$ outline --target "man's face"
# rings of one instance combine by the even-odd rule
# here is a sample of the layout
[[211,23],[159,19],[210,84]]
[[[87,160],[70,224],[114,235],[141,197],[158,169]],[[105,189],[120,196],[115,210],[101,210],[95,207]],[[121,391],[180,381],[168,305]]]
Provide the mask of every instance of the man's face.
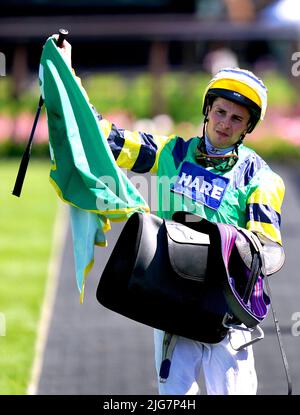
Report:
[[208,120],[206,133],[212,145],[218,148],[227,148],[237,143],[242,133],[246,132],[250,118],[250,114],[247,108],[231,101],[221,98],[216,98],[208,112]]

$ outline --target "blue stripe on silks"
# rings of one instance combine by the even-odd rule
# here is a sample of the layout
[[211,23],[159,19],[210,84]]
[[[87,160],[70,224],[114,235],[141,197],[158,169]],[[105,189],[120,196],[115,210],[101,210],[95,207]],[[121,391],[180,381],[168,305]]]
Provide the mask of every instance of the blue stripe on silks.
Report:
[[112,129],[107,140],[108,143],[115,159],[116,161],[123,147],[125,142],[124,135],[124,129],[117,129],[115,125],[113,123],[112,128]]
[[174,162],[176,169],[177,169],[182,162],[186,156],[190,142],[192,141],[190,140],[186,141],[182,138],[181,137],[177,137],[176,142],[173,149],[172,154],[173,154]]
[[255,154],[252,155],[252,156],[245,160],[241,162],[241,164],[237,167],[234,178],[234,186],[235,188],[247,186],[251,180],[258,171],[259,170],[266,165],[265,161],[262,158]]
[[139,153],[137,158],[131,170],[138,173],[142,173],[149,172],[155,163],[157,151],[157,146],[154,140],[152,135],[141,132],[139,132],[142,141]]
[[273,225],[277,228],[279,229],[281,222],[281,215],[269,206],[263,204],[259,204],[256,203],[252,204],[248,204],[246,209],[247,217],[252,221],[256,221],[264,223],[268,223]]

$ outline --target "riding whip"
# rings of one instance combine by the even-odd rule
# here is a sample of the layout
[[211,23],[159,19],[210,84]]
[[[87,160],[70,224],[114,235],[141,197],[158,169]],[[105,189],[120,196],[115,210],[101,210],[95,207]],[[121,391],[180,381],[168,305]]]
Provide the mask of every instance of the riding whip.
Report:
[[[42,107],[44,103],[42,96],[40,97],[37,110],[32,128],[28,142],[23,154],[20,164],[17,176],[12,194],[18,197],[20,197],[21,192],[27,169],[31,153],[32,144],[36,127],[38,122],[39,117]],[[59,36],[57,40],[57,47],[62,47],[63,42],[68,34],[68,30],[64,29],[59,29]]]

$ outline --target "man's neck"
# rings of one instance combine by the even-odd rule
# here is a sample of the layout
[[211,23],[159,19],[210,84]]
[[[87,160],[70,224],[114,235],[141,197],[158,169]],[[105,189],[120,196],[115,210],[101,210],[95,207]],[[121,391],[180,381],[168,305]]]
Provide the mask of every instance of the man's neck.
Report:
[[205,146],[208,154],[215,155],[223,155],[233,151],[235,146],[234,145],[226,148],[220,148],[213,146],[209,139],[209,138],[206,134],[205,139]]

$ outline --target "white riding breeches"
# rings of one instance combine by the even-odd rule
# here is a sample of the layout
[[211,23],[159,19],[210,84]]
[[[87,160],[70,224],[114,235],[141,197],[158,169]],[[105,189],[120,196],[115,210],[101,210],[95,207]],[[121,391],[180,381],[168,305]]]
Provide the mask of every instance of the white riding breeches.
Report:
[[[169,376],[164,384],[158,381],[160,395],[196,395],[200,394],[200,388],[198,384],[201,368],[202,368],[205,381],[206,389],[208,395],[255,395],[257,391],[257,378],[254,363],[252,345],[239,351],[232,349],[228,334],[220,343],[214,344],[208,344],[178,336],[178,338],[173,352]],[[157,374],[159,373],[162,357],[164,331],[154,329],[155,358]],[[251,333],[238,330],[233,330],[231,334],[232,343],[237,344],[243,344],[251,339]]]

